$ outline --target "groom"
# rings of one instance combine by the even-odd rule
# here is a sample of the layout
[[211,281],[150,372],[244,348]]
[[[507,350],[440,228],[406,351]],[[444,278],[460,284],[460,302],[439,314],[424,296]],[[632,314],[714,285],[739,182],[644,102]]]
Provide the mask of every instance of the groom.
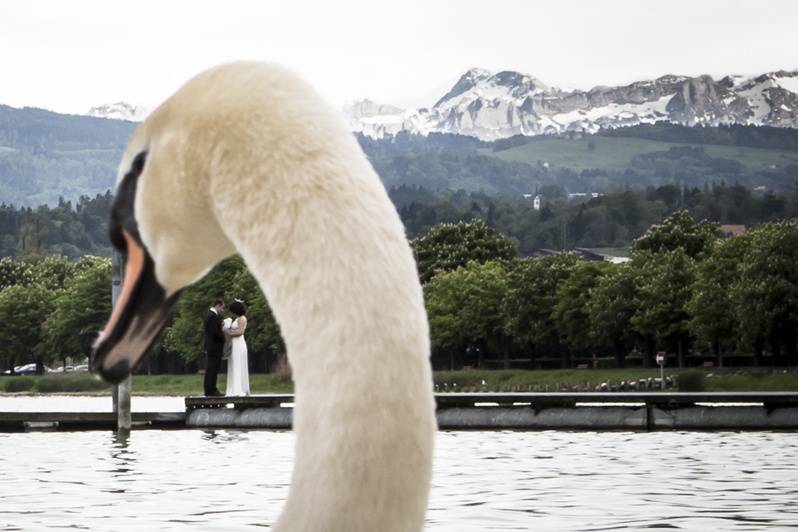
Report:
[[209,310],[204,323],[204,346],[207,357],[207,366],[204,379],[204,394],[207,396],[222,396],[216,385],[218,373],[220,368],[225,340],[225,336],[222,330],[222,319],[221,314],[223,307],[223,299],[216,299]]

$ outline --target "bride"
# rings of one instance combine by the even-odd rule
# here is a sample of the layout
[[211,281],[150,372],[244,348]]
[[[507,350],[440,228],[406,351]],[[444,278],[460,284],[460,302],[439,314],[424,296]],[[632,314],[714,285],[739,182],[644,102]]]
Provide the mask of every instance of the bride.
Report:
[[227,380],[225,396],[245,396],[250,394],[248,363],[248,350],[244,335],[247,323],[246,308],[244,302],[237,299],[228,308],[234,318],[225,318],[223,326],[223,330],[231,344],[231,351],[228,359]]

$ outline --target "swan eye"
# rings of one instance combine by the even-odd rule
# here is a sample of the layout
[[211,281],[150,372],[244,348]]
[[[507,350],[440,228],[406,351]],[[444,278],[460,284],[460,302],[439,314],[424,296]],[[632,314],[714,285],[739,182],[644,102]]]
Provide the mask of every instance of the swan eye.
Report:
[[127,250],[127,240],[125,236],[125,232],[141,245],[142,244],[135,215],[134,208],[138,179],[144,168],[147,155],[147,151],[142,151],[133,158],[130,170],[125,174],[118,187],[116,197],[112,207],[109,226],[110,239],[114,248],[124,254]]

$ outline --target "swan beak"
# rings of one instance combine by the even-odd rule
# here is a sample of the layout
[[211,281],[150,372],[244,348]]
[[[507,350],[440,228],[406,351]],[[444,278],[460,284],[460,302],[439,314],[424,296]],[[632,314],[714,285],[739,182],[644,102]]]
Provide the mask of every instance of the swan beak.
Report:
[[171,315],[171,311],[179,297],[179,292],[167,297],[166,292],[156,279],[154,263],[146,249],[126,230],[122,228],[121,235],[124,239],[125,273],[119,297],[107,324],[95,343],[92,358],[93,368],[108,382],[117,383],[124,379],[139,365],[166,325]]

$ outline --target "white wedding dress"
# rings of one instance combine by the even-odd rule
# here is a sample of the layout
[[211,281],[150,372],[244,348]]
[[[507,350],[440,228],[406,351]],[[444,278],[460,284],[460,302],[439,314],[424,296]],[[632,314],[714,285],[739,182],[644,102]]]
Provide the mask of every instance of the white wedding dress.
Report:
[[[244,335],[231,337],[232,349],[228,361],[226,390],[225,396],[245,396],[250,394],[249,374],[248,365],[248,350]],[[233,331],[237,330],[239,327],[238,319],[232,322],[231,318],[226,318],[224,321],[223,329]]]

